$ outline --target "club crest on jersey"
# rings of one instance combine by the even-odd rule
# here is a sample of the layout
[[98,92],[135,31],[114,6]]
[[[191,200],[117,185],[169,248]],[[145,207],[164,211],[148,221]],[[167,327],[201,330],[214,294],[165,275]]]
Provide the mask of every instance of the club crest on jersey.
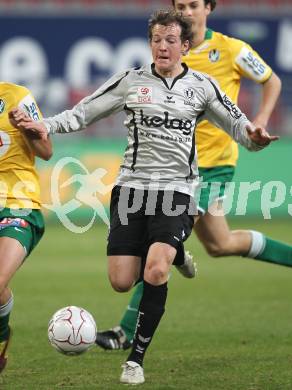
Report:
[[196,96],[195,89],[191,87],[184,89],[184,95],[187,100],[184,100],[184,104],[187,105],[189,105],[195,107],[195,100]]
[[209,51],[209,60],[212,62],[216,62],[218,61],[220,57],[220,52],[216,49],[212,49],[214,50]]
[[195,89],[191,87],[187,88],[184,91],[184,96],[189,100],[193,100],[195,97]]
[[3,99],[0,99],[0,114],[2,114],[5,108],[5,103]]
[[139,87],[137,91],[137,99],[138,103],[152,103],[152,87]]

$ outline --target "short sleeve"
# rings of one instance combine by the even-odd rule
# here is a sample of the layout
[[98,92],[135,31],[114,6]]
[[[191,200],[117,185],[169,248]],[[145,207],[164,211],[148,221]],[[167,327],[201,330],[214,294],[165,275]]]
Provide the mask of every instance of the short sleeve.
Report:
[[27,94],[19,101],[18,106],[26,112],[34,121],[38,121],[42,119],[42,114],[34,98],[30,92],[31,91],[27,90]]
[[234,64],[235,70],[242,76],[250,79],[258,83],[263,83],[269,79],[272,73],[272,70],[260,56],[251,46],[244,42],[240,40],[236,39],[230,39],[230,46],[232,53]]

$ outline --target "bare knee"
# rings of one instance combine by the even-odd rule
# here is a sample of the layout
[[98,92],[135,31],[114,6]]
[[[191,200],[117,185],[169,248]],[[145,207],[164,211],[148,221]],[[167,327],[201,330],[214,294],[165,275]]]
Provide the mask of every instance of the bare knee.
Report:
[[162,267],[157,264],[153,265],[151,265],[145,268],[144,274],[144,278],[150,283],[153,285],[157,285],[161,284],[161,280],[164,280],[166,276],[166,272],[165,271]]
[[144,279],[149,283],[153,285],[159,285],[164,283],[167,281],[168,277],[169,270],[174,258],[177,250],[168,244],[156,242],[156,243],[152,244],[148,252],[144,274]]
[[140,271],[140,258],[133,256],[109,256],[108,261],[108,274],[111,285],[114,290],[118,292],[127,292],[132,288],[136,281],[139,277]]
[[161,259],[159,260],[161,261],[156,261],[152,259],[153,260],[147,261],[146,266],[144,272],[144,278],[145,280],[153,285],[159,285],[163,283],[168,280],[169,267],[168,262]]
[[128,292],[133,286],[135,282],[133,279],[123,278],[122,276],[122,278],[117,275],[110,275],[109,278],[111,285],[114,290],[118,292]]
[[133,286],[133,284],[130,285],[122,282],[111,281],[111,285],[114,290],[121,293],[130,291]]

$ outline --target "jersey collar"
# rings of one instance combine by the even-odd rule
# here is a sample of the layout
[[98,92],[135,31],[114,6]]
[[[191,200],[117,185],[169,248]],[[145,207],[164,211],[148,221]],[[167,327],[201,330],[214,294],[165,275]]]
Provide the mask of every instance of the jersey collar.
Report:
[[207,40],[212,39],[213,32],[214,31],[208,28],[206,29],[208,30],[206,30],[204,39]]
[[191,51],[195,51],[200,50],[201,47],[205,47],[206,43],[206,40],[211,40],[213,36],[213,33],[214,31],[208,28],[207,28],[205,32],[204,39],[201,43],[194,47],[190,49],[190,53]]
[[174,78],[171,86],[169,87],[164,77],[163,77],[156,72],[155,68],[155,64],[153,62],[151,65],[152,74],[157,77],[161,79],[168,89],[172,89],[176,82],[178,80],[184,77],[185,75],[188,71],[188,66],[184,63],[182,63],[183,71],[179,75]]

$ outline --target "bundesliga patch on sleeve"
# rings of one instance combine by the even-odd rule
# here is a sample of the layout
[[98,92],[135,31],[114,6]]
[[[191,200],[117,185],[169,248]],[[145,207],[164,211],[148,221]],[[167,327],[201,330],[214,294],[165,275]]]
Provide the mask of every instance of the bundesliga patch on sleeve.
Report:
[[239,66],[245,73],[249,74],[250,78],[255,80],[257,81],[261,81],[265,79],[268,71],[269,71],[269,67],[261,60],[261,58],[256,55],[257,54],[247,47],[242,47],[242,48],[235,61]]
[[30,117],[32,119],[35,121],[39,121],[41,118],[40,112],[39,111],[37,105],[31,95],[27,95],[20,103],[19,106],[20,108],[27,112],[27,113]]
[[137,102],[140,103],[152,103],[152,88],[150,87],[138,87],[137,92]]

